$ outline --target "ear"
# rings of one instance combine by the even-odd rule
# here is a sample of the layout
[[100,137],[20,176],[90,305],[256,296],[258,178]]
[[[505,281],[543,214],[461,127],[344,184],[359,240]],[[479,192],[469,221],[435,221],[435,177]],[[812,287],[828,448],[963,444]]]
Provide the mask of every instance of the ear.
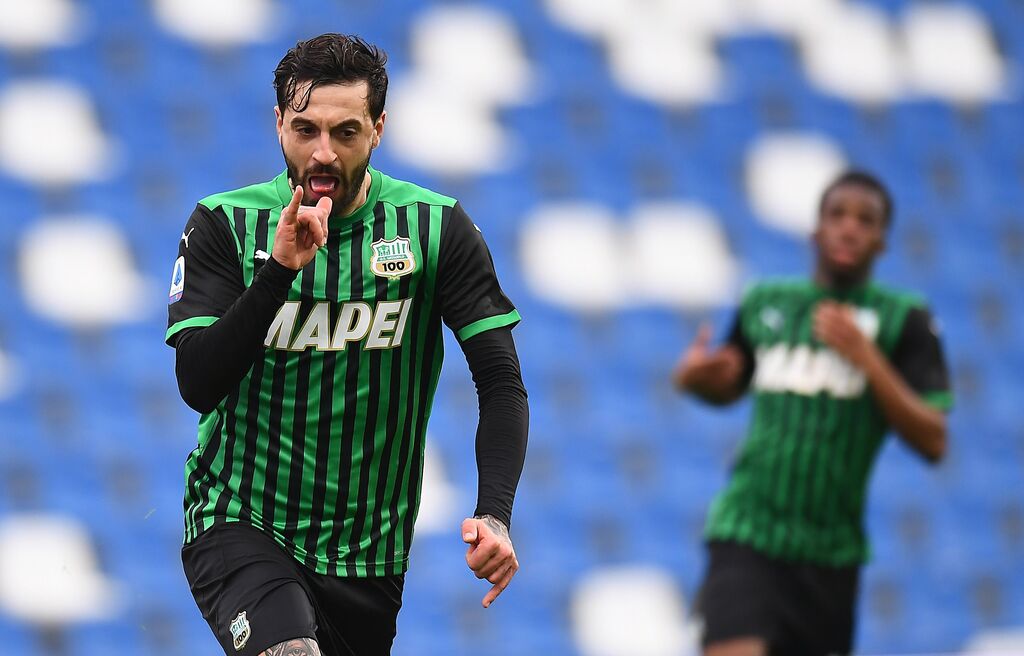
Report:
[[386,109],[381,114],[373,126],[373,133],[371,143],[371,148],[376,149],[379,145],[384,131],[384,127],[387,115]]
[[274,110],[276,121],[276,129],[279,140],[279,143],[283,142],[283,115],[281,112],[279,107],[275,104]]

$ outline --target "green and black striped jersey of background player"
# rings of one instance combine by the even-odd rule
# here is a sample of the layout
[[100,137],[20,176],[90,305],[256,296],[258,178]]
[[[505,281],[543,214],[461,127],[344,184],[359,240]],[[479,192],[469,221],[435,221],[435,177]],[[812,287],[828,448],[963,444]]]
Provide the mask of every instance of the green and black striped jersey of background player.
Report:
[[[858,570],[870,553],[863,518],[869,475],[885,435],[891,429],[930,463],[942,459],[946,449],[946,418],[952,398],[935,322],[921,299],[871,281],[873,262],[883,251],[892,216],[892,201],[885,187],[869,173],[849,172],[832,183],[822,196],[814,239],[817,262],[811,279],[769,280],[753,286],[745,295],[723,346],[709,349],[710,327],[704,326],[673,372],[676,386],[713,404],[728,404],[750,391],[754,400],[752,421],[726,487],[710,507],[705,533],[710,546],[711,564],[697,604],[705,623],[704,643],[708,654],[848,653]],[[846,575],[826,597],[847,599],[845,603],[821,603],[821,582],[837,572]],[[785,620],[795,603],[805,626],[832,627],[815,632]],[[773,570],[778,567],[802,567],[801,573]],[[770,582],[786,580],[784,592]],[[720,570],[732,567],[734,575],[725,577]],[[734,576],[746,568],[750,576]]]

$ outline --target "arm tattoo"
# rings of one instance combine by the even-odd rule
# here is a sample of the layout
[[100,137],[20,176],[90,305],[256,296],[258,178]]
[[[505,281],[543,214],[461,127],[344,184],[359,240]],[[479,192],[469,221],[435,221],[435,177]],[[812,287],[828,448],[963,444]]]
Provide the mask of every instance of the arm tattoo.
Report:
[[261,656],[322,656],[316,640],[309,638],[296,638],[279,643],[265,651]]
[[488,514],[477,516],[474,518],[482,521],[501,539],[511,544],[511,541],[508,528],[499,520],[493,516]]

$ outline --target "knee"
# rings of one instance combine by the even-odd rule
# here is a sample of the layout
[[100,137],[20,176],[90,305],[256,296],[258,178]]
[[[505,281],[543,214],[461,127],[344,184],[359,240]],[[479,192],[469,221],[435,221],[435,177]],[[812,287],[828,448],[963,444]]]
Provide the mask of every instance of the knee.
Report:
[[311,638],[296,638],[281,642],[271,647],[260,654],[260,656],[322,656],[317,641]]

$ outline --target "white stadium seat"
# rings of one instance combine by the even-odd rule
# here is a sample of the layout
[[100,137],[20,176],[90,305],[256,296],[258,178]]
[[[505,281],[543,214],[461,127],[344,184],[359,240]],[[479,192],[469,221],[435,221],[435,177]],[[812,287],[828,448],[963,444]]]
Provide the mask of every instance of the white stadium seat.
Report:
[[798,237],[808,236],[813,230],[817,216],[817,208],[821,193],[827,184],[845,168],[845,159],[841,151],[832,141],[818,135],[793,133],[795,134],[771,134],[760,138],[747,151],[745,167],[747,190],[755,215],[769,226]]
[[44,187],[60,186],[103,179],[110,173],[112,148],[107,138],[100,129],[91,101],[77,86],[50,80],[11,82],[0,89],[0,170],[15,178]]
[[651,303],[687,308],[701,308],[721,306],[734,302],[738,275],[738,264],[732,255],[720,224],[708,209],[695,205],[680,203],[664,203],[641,206],[631,213],[631,220],[626,265],[629,274],[635,277],[634,287],[638,298]]
[[894,26],[879,9],[863,4],[851,4],[843,7],[837,19],[822,25],[819,29],[806,32],[799,38],[805,70],[810,81],[824,91],[852,102],[875,104],[897,100],[902,96],[905,85],[900,46]]
[[32,223],[22,238],[18,261],[19,277],[27,304],[37,315],[74,327],[98,327],[140,320],[161,295],[138,276],[127,241],[115,224],[98,217],[76,216],[72,217],[47,217]]
[[515,24],[502,13],[480,7],[460,6],[432,8],[414,18],[411,36],[412,69],[406,77],[395,79],[388,97],[388,119],[383,146],[399,158],[418,167],[449,176],[463,176],[501,171],[511,165],[516,147],[497,118],[497,110],[506,105],[524,102],[530,95],[534,80],[530,65],[522,50]]
[[720,61],[714,49],[714,42],[710,35],[687,34],[670,23],[659,20],[659,16],[639,13],[629,16],[607,36],[611,72],[619,87],[635,96],[670,106],[683,106],[716,100],[721,94],[723,78]]
[[551,303],[582,311],[608,311],[624,305],[628,297],[621,256],[620,230],[611,211],[602,206],[583,203],[566,203],[540,206],[523,221],[521,250],[523,274],[534,295]]
[[660,306],[695,309],[724,305],[733,301],[738,268],[716,219],[706,209],[688,204],[668,203],[639,206],[631,214],[628,221],[620,221],[607,209],[601,206],[579,203],[546,205],[537,209],[524,221],[522,249],[524,275],[534,294],[556,305],[579,311],[606,311],[638,306]]
[[920,4],[912,7],[905,16],[904,29],[908,60],[908,71],[912,88],[919,93],[955,102],[968,103],[997,99],[1001,96],[1005,85],[1004,67],[992,34],[983,18],[970,6],[963,4]]
[[82,12],[68,0],[33,0],[29,2],[22,0],[0,0],[0,47],[16,50],[38,49],[70,45],[75,41],[83,21]]
[[268,0],[154,0],[155,19],[170,33],[203,46],[220,47],[230,47],[248,43],[265,41],[272,36],[272,29],[278,17],[274,5]]
[[673,578],[666,572],[654,566],[634,565],[602,568],[589,572],[576,587],[571,598],[571,614],[575,641],[583,656],[685,656],[697,654],[697,630],[686,618],[686,603]]
[[90,537],[78,521],[66,516],[29,514],[25,515],[8,515],[0,521],[0,610],[23,622],[50,625],[70,622],[108,619],[120,611],[120,587],[107,579],[99,570],[96,554]]
[[463,505],[461,492],[449,479],[442,454],[435,445],[434,439],[428,435],[424,456],[421,499],[416,521],[416,536],[435,534],[454,534],[458,529],[462,518],[459,514],[459,510]]

